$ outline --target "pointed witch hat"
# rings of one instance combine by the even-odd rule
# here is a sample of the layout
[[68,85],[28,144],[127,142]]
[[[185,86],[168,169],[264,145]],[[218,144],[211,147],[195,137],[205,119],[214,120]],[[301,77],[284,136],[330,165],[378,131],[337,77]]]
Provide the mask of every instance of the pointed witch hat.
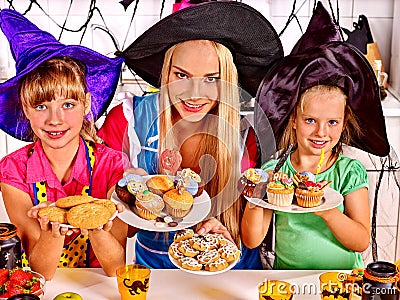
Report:
[[390,150],[379,93],[379,87],[373,71],[364,54],[354,46],[341,40],[338,27],[334,23],[330,15],[319,1],[306,31],[294,47],[291,53],[273,66],[265,76],[257,92],[255,110],[256,132],[262,131],[265,124],[258,122],[260,114],[266,115],[272,127],[277,145],[279,143],[290,116],[302,92],[316,85],[334,85],[342,88],[348,97],[349,104],[358,119],[360,127],[369,131],[360,137],[354,137],[349,145],[379,156],[385,156],[389,154]]
[[283,56],[283,49],[279,38],[275,30],[268,20],[259,12],[250,6],[236,1],[211,1],[184,8],[162,19],[137,38],[128,48],[121,52],[116,52],[117,56],[124,57],[127,66],[143,79],[155,87],[159,87],[161,71],[166,50],[175,44],[190,40],[209,40],[217,42],[227,47],[232,53],[239,77],[239,82],[244,90],[254,96],[263,77],[272,63]]
[[23,112],[20,99],[18,94],[21,78],[45,61],[54,57],[68,56],[78,60],[86,65],[87,71],[86,77],[88,92],[91,92],[91,110],[95,121],[104,112],[111,101],[117,86],[121,68],[123,62],[123,58],[109,58],[97,52],[85,47],[78,45],[66,45],[62,44],[51,34],[40,29],[21,14],[14,10],[8,9],[2,9],[0,12],[0,26],[2,30],[9,42],[12,55],[16,63],[16,76],[0,84],[0,128],[15,138],[26,141],[30,141],[30,124],[23,116]]

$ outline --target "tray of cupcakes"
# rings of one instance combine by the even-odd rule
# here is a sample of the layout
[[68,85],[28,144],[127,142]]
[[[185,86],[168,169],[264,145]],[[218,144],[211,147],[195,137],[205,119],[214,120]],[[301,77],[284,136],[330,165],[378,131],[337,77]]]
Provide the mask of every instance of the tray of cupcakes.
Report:
[[[238,187],[241,192],[250,203],[261,207],[285,212],[298,213],[302,213],[322,211],[337,207],[343,202],[343,198],[341,194],[333,189],[329,188],[330,182],[325,181],[315,182],[315,175],[310,172],[303,172],[297,173],[290,178],[286,173],[280,172],[275,173],[271,170],[267,171],[260,169],[248,169],[243,174],[239,180]],[[261,179],[255,179],[256,177]]]
[[178,268],[184,271],[200,275],[213,275],[225,272],[233,268],[240,259],[241,252],[234,243],[222,236],[222,234],[210,233],[202,235],[197,234],[191,229],[184,229],[176,232],[174,236],[174,241],[169,247],[168,253],[170,261]]
[[153,231],[167,232],[189,227],[201,222],[208,214],[211,208],[211,200],[207,192],[202,188],[200,175],[188,168],[177,171],[176,175],[162,175],[162,174],[142,176],[134,174],[129,174],[119,181],[113,194],[112,199],[125,205],[126,209],[118,215],[121,220],[137,228]]

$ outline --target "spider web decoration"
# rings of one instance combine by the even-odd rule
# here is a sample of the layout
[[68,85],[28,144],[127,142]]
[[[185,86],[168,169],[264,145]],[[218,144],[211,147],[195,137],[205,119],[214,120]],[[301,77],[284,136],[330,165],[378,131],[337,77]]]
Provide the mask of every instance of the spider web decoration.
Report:
[[[75,2],[80,2],[75,0],[70,0],[69,6],[64,20],[63,24],[59,24],[40,4],[37,0],[27,0],[27,7],[23,10],[17,9],[15,4],[17,1],[13,0],[5,0],[8,4],[8,8],[17,10],[23,14],[23,15],[27,15],[33,8],[37,8],[57,26],[61,31],[58,37],[59,41],[62,37],[63,33],[65,32],[81,33],[79,44],[81,44],[86,33],[94,16],[98,15],[101,19],[102,24],[92,24],[93,29],[100,29],[108,35],[116,49],[114,50],[119,50],[119,43],[117,39],[108,26],[104,18],[101,9],[97,5],[97,0],[90,0],[90,2],[87,14],[86,19],[83,23],[76,28],[71,28],[66,26],[70,13],[71,8]],[[135,16],[137,11],[138,4],[140,0],[125,0],[119,2],[123,6],[126,11],[129,6],[135,1],[135,4],[130,23],[127,29],[122,47],[123,48],[127,39],[129,33]],[[160,14],[160,18],[164,7],[165,0],[162,0],[162,8]],[[19,7],[21,5],[21,1],[18,1]],[[118,1],[114,2],[118,3]]]

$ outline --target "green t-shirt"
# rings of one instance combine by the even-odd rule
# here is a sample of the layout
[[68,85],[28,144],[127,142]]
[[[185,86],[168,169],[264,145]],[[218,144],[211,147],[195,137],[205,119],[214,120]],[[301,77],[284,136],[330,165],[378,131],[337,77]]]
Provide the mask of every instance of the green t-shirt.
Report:
[[[311,213],[288,213],[275,211],[275,248],[276,256],[273,269],[344,269],[363,268],[363,261],[360,253],[345,248],[335,237],[322,218]],[[344,196],[354,191],[363,187],[368,187],[368,176],[365,167],[357,160],[341,155],[340,154],[334,165],[324,172],[317,175],[316,181],[327,180],[332,180],[330,187]],[[292,177],[296,172],[290,161],[290,155],[280,170]],[[265,163],[262,167],[265,170],[269,170],[275,167],[277,160],[272,160]],[[337,207],[341,212],[345,211],[343,203]]]

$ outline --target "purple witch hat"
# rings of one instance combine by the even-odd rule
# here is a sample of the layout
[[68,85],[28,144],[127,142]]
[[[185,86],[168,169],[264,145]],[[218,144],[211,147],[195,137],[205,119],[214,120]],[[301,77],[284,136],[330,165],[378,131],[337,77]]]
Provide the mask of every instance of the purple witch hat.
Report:
[[85,47],[78,45],[66,45],[62,44],[51,34],[40,29],[21,14],[14,10],[8,9],[4,9],[0,11],[0,27],[10,43],[10,47],[12,55],[16,63],[16,76],[0,84],[0,128],[15,138],[26,141],[30,141],[29,133],[31,131],[29,122],[23,116],[23,112],[18,93],[20,84],[20,79],[39,65],[49,59],[55,57],[68,56],[78,60],[85,64],[87,71],[86,77],[88,90],[91,94],[91,108],[94,120],[101,116],[111,101],[115,92],[120,74],[123,58],[109,58],[97,52]]
[[261,120],[260,115],[266,115],[273,129],[275,140],[279,143],[292,111],[295,107],[301,93],[307,89],[320,84],[340,86],[348,97],[349,104],[359,121],[361,127],[369,131],[362,136],[353,138],[349,145],[379,156],[385,156],[389,154],[390,148],[387,137],[385,123],[380,100],[378,83],[371,67],[364,55],[356,47],[341,40],[338,27],[334,23],[330,15],[319,1],[306,31],[294,47],[291,53],[273,66],[265,76],[259,87],[256,98],[258,105],[255,105],[255,130],[261,133],[266,125],[256,120]]

